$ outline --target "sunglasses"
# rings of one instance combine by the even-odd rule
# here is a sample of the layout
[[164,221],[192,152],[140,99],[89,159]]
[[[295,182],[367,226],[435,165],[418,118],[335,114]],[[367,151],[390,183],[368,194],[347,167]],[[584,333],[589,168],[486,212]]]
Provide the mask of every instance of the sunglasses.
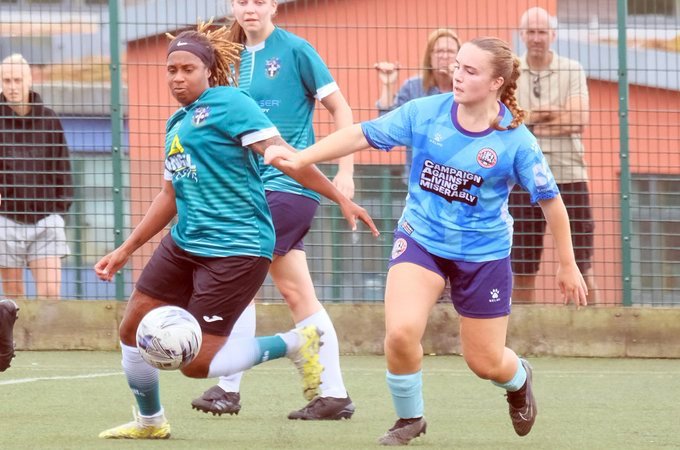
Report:
[[534,77],[533,82],[533,88],[532,90],[533,94],[536,98],[540,98],[541,96],[541,91],[540,78],[538,75]]

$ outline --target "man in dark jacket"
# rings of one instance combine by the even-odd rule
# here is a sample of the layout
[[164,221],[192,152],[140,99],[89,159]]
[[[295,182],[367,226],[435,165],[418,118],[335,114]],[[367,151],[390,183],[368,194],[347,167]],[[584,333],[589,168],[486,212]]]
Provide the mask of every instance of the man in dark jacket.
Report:
[[2,92],[0,96],[0,192],[2,196],[0,207],[0,273],[4,295],[11,298],[24,297],[23,268],[28,266],[35,281],[37,296],[43,298],[59,298],[61,281],[61,259],[70,253],[65,236],[63,214],[67,212],[72,201],[73,187],[68,150],[62,126],[54,111],[44,106],[39,95],[31,90],[32,80],[30,68],[26,60],[18,53],[3,59],[0,69],[2,80]]

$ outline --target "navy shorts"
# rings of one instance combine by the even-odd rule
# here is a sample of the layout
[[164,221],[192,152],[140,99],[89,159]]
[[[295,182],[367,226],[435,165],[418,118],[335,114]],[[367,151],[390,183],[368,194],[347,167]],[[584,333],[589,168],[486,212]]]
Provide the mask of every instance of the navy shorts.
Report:
[[394,236],[394,241],[391,258],[388,267],[405,262],[416,264],[438,274],[445,280],[449,280],[451,288],[451,300],[456,310],[461,316],[473,318],[493,318],[506,316],[510,314],[511,307],[512,275],[509,257],[498,260],[482,262],[467,262],[450,260],[433,255],[405,233],[397,230]]
[[296,194],[274,191],[266,191],[266,197],[270,209],[275,230],[276,240],[274,251],[275,255],[283,256],[292,250],[295,249],[304,251],[304,247],[303,238],[308,232],[310,228],[319,203],[315,200],[305,196]]
[[268,258],[251,256],[215,257],[203,257],[190,254],[176,245],[169,233],[163,239],[144,268],[136,285],[137,290],[152,297],[186,309],[194,315],[205,333],[222,336],[228,336],[238,318],[254,297],[264,281],[271,262]]
[[[529,194],[516,188],[509,197],[509,210],[514,220],[513,246],[511,255],[513,272],[520,275],[536,274],[539,270],[543,247],[543,239],[546,228],[546,223],[540,206],[531,204]],[[594,243],[594,231],[595,227],[589,197],[587,182],[558,184],[561,196],[568,212],[576,262],[580,270],[584,272],[591,268]]]

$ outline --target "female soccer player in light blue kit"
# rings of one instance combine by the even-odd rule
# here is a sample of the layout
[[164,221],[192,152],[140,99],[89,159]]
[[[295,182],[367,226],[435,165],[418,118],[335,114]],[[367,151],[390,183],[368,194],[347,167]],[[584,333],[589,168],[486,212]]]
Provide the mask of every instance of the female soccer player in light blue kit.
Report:
[[[288,143],[297,148],[304,148],[314,143],[313,114],[317,100],[329,111],[337,129],[352,125],[352,112],[322,58],[307,41],[274,25],[272,19],[276,12],[277,4],[276,0],[233,0],[231,4],[236,21],[232,27],[232,40],[245,45],[241,55],[239,74],[239,87],[249,93]],[[307,263],[303,240],[310,227],[320,199],[318,193],[306,188],[273,166],[264,166],[262,175],[275,229],[276,241],[270,275],[289,307],[295,323],[299,326],[314,325],[323,331],[320,360],[324,367],[320,395],[303,408],[288,415],[289,419],[318,420],[334,420],[352,417],[355,408],[346,390],[340,369],[338,340],[333,324],[327,312],[317,298]],[[219,384],[210,388],[191,403],[194,408],[215,414],[236,413],[240,410],[240,375],[220,378]],[[353,195],[353,156],[349,155],[339,161],[339,170],[334,182],[340,191],[351,199]],[[255,336],[255,312],[252,304],[235,325],[233,333],[237,336]]]
[[567,214],[554,180],[535,138],[522,123],[524,112],[517,106],[515,93],[520,64],[505,42],[495,38],[479,38],[463,45],[456,57],[453,94],[444,94],[415,100],[380,118],[338,131],[304,151],[296,153],[281,147],[270,147],[265,154],[265,162],[285,161],[281,164],[298,168],[317,161],[326,161],[369,146],[384,150],[400,145],[412,146],[414,150],[406,205],[395,234],[385,293],[387,381],[399,419],[378,441],[384,445],[404,445],[425,432],[421,366],[423,353],[421,343],[428,315],[449,278],[453,304],[460,316],[460,332],[463,356],[470,369],[480,377],[489,380],[506,391],[512,423],[517,434],[523,436],[529,433],[536,416],[536,404],[532,390],[532,371],[530,365],[505,346],[511,300],[512,276],[509,257],[512,239],[512,219],[508,213],[508,195],[515,183],[521,185],[541,207],[555,239],[559,261],[557,280],[565,300],[585,306],[587,291],[583,278],[575,262]]
[[[202,332],[202,345],[197,357],[181,369],[185,376],[200,378],[234,374],[266,361],[287,356],[291,358],[302,373],[305,398],[310,401],[316,394],[323,368],[318,359],[320,330],[312,325],[267,337],[236,338],[231,335],[233,326],[264,281],[273,257],[275,234],[260,172],[259,155],[272,143],[285,144],[276,128],[250,97],[242,91],[228,85],[233,78],[228,69],[238,58],[238,47],[226,40],[226,28],[208,31],[206,26],[200,26],[198,31],[185,31],[172,40],[168,49],[166,68],[167,81],[173,96],[182,106],[168,119],[166,126],[164,183],[142,220],[123,244],[100,260],[93,268],[100,279],[109,281],[125,264],[133,252],[162,230],[176,215],[177,221],[155,250],[136,283],[120,326],[122,365],[130,388],[140,409],[132,422],[103,431],[99,437],[110,439],[164,439],[170,437],[170,428],[160,401],[158,369],[145,363],[136,345],[135,333],[142,318],[151,310],[166,305],[176,305],[188,310],[199,322]],[[377,236],[377,231],[364,210],[350,201],[317,169],[300,171],[284,169],[288,174],[337,202],[353,228],[356,216],[367,222]]]

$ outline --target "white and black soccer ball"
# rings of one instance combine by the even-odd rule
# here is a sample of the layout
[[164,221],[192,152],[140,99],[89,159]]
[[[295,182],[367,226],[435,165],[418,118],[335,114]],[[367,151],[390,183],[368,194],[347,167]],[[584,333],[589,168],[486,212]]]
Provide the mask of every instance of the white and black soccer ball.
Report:
[[193,315],[187,311],[177,306],[164,306],[154,309],[146,314],[139,324],[136,335],[137,346],[143,359],[149,364],[163,370],[176,370],[190,363],[200,351],[202,340],[202,334],[200,325]]

